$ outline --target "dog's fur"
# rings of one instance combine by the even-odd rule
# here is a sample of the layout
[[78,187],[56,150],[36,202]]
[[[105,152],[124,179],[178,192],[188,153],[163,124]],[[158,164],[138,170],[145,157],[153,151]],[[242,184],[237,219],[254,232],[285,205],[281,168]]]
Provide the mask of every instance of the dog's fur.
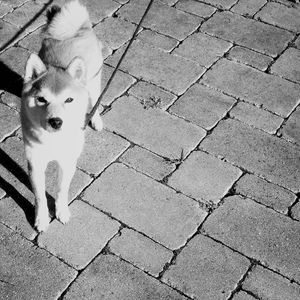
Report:
[[[22,98],[21,115],[22,128],[30,180],[36,200],[35,211],[35,226],[38,231],[45,231],[49,224],[49,215],[45,191],[45,171],[50,161],[57,161],[59,168],[59,183],[57,199],[55,203],[57,219],[64,223],[68,222],[70,215],[68,204],[68,193],[70,183],[75,171],[77,160],[82,150],[84,139],[83,129],[87,113],[96,102],[101,90],[101,70],[103,62],[101,44],[93,31],[86,8],[76,0],[72,0],[60,8],[56,7],[48,13],[48,22],[44,31],[44,37],[39,54],[31,54],[26,65]],[[97,112],[91,120],[92,127],[97,130],[102,130],[102,122]]]

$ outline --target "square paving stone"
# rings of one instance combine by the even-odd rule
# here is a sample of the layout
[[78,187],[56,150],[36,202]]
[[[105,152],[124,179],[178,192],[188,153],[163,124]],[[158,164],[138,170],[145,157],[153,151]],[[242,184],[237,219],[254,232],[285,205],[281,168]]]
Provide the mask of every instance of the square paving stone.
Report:
[[192,0],[179,0],[176,4],[176,8],[184,11],[189,13],[197,15],[201,17],[206,18],[210,17],[216,10],[216,8],[212,6],[196,1]]
[[196,151],[191,154],[171,176],[168,182],[169,185],[176,189],[181,191],[185,194],[199,200],[216,203],[221,200],[229,190],[237,179],[242,175],[242,171],[235,167],[201,151]]
[[[7,46],[5,47],[7,47],[16,42],[16,40],[11,41],[12,36],[14,36],[17,32],[19,30],[17,26],[4,21],[1,18],[0,23],[0,31],[1,37],[0,48]],[[10,40],[10,44],[9,42]]]
[[64,297],[65,300],[80,300],[84,299],[95,300],[162,300],[187,300],[187,298],[150,276],[148,276],[142,271],[136,268],[115,256],[111,255],[100,255],[84,270],[72,285]]
[[300,251],[299,247],[300,239],[300,223],[280,214],[257,203],[249,199],[244,199],[238,196],[234,196],[226,199],[223,205],[216,209],[205,222],[202,228],[204,232],[215,239],[247,256],[257,260],[262,264],[292,279],[299,281],[300,277],[299,267],[300,261]]
[[281,52],[293,38],[293,34],[285,30],[260,22],[237,15],[227,11],[217,13],[201,26],[201,30],[210,34],[224,39],[257,51],[268,54],[272,56],[275,56]]
[[[166,35],[174,38],[178,40],[182,40],[184,39],[199,27],[203,19],[197,16],[186,13],[164,4],[159,1],[155,1],[143,22],[143,27],[151,29],[155,31]],[[147,6],[149,1],[145,0],[131,0],[120,9],[117,13],[120,17],[131,22],[135,23],[139,22]]]
[[85,135],[85,143],[83,151],[79,159],[77,166],[87,172],[96,175],[100,173],[111,163],[116,160],[118,156],[122,153],[128,148],[130,144],[124,139],[116,135],[105,130],[98,132],[91,129],[87,127]]
[[[176,94],[181,94],[200,77],[205,70],[203,67],[196,63],[177,56],[172,55],[161,50],[153,47],[138,40],[133,43],[120,67],[120,69],[125,71],[134,76],[162,87]],[[120,57],[124,51],[124,47],[122,47],[106,60],[107,63],[115,66]]]
[[299,7],[288,7],[279,3],[272,2],[268,2],[262,9],[255,17],[273,25],[274,25],[285,28],[292,31],[299,32],[300,30],[300,12]]
[[277,76],[267,74],[247,66],[224,59],[222,59],[215,64],[203,77],[200,83],[217,88],[229,94],[255,104],[260,105],[277,114],[286,117],[291,113],[298,104],[300,91],[300,85],[288,81]]
[[10,135],[20,127],[20,118],[18,112],[1,103],[0,104],[0,141],[4,139],[6,137]]
[[104,124],[106,128],[123,136],[131,141],[160,155],[166,157],[173,159],[178,159],[185,156],[198,145],[205,135],[205,130],[181,119],[171,115],[157,108],[151,109],[145,109],[139,101],[133,96],[119,98],[113,105],[111,110],[103,116]]
[[115,218],[135,229],[142,232],[158,242],[171,249],[175,249],[180,247],[185,244],[186,240],[193,234],[206,216],[206,212],[200,209],[198,204],[194,201],[183,195],[177,193],[171,189],[121,164],[114,164],[107,168],[104,173],[89,186],[84,193],[83,198],[87,202],[105,212],[109,213]]
[[175,263],[163,274],[163,280],[189,296],[193,299],[202,300],[228,299],[231,292],[235,287],[237,283],[246,272],[251,263],[246,258],[238,254],[207,237],[199,235],[192,239],[178,256]]
[[169,108],[169,111],[188,120],[197,125],[208,130],[214,127],[220,119],[222,119],[234,104],[236,101],[235,99],[224,94],[220,92],[199,84],[195,84]]
[[120,236],[117,236],[110,241],[109,246],[110,251],[135,265],[141,269],[144,270],[157,277],[162,270],[165,265],[171,260],[173,256],[173,252],[152,241],[152,240],[139,233],[129,229],[124,228],[121,232]]
[[203,0],[204,3],[205,1],[205,3],[213,5],[217,7],[228,9],[234,4],[236,3],[236,0]]
[[57,299],[61,294],[75,278],[77,273],[74,269],[68,266],[55,257],[51,255],[46,251],[38,248],[28,241],[22,238],[0,223],[0,258],[1,262],[0,275],[1,280],[0,297],[2,299],[30,300],[35,299],[43,299],[48,300]]
[[211,65],[222,56],[225,52],[229,50],[232,44],[223,40],[210,36],[200,32],[198,32],[193,34],[184,40],[182,44],[172,52],[175,54],[181,56],[194,61],[205,67],[209,67]]
[[237,121],[228,119],[220,122],[211,135],[210,135],[200,144],[200,148],[214,154],[223,156],[229,161],[267,179],[272,182],[287,188],[295,192],[300,191],[299,183],[300,177],[300,148],[284,140],[255,129]]
[[232,299],[235,300],[254,300],[258,298],[255,298],[247,293],[243,291],[240,291],[234,295]]
[[64,225],[56,220],[53,221],[46,232],[38,236],[38,244],[56,256],[62,259],[77,269],[82,269],[104,248],[107,243],[118,231],[119,227],[119,223],[111,219],[96,209],[81,201],[76,201],[70,205],[71,215],[70,221]]
[[280,56],[272,66],[271,68],[271,72],[277,74],[290,80],[299,82],[300,84],[300,50],[293,48],[289,48]]
[[256,295],[262,299],[285,300],[294,300],[300,298],[300,285],[296,284],[285,278],[279,275],[260,266],[257,266],[247,277],[243,283],[242,288]]
[[231,9],[231,11],[247,16],[253,16],[262,6],[266,4],[267,0],[239,0]]

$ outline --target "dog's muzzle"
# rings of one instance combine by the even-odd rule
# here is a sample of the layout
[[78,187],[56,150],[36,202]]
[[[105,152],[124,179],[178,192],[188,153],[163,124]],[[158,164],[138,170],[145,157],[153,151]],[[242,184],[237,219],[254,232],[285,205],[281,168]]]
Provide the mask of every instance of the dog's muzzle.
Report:
[[57,117],[55,118],[50,118],[48,121],[48,122],[52,128],[57,130],[60,129],[63,123],[63,120]]

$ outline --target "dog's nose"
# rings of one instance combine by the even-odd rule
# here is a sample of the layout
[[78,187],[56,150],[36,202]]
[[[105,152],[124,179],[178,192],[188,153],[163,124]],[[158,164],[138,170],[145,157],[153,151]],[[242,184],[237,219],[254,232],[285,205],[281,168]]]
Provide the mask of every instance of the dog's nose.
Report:
[[62,125],[63,123],[62,119],[55,117],[57,118],[50,118],[48,121],[51,127],[55,129],[59,129]]

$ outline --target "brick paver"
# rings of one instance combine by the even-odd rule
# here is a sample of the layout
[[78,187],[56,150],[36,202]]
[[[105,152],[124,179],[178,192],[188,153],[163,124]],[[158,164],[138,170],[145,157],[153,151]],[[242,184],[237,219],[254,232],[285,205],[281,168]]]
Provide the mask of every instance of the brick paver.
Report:
[[[19,118],[22,87],[26,61],[30,53],[39,52],[46,15],[45,11],[32,25],[24,26],[49,0],[2,0],[0,7],[0,185],[0,299],[27,299],[64,300],[68,299],[151,300],[191,299],[262,300],[292,300],[300,298],[300,239],[300,172],[300,80],[299,76],[300,26],[300,4],[292,0],[155,0],[139,32],[102,101],[98,111],[102,116],[105,129],[99,133],[87,127],[85,145],[69,190],[69,203],[72,216],[68,224],[63,225],[55,219],[54,202],[57,195],[58,170],[55,161],[46,170],[46,188],[51,222],[47,232],[39,233],[34,229],[34,196],[30,189]],[[79,0],[87,5],[95,32],[103,44],[102,89],[106,84],[150,0]],[[52,4],[62,5],[66,0],[53,0]]]

